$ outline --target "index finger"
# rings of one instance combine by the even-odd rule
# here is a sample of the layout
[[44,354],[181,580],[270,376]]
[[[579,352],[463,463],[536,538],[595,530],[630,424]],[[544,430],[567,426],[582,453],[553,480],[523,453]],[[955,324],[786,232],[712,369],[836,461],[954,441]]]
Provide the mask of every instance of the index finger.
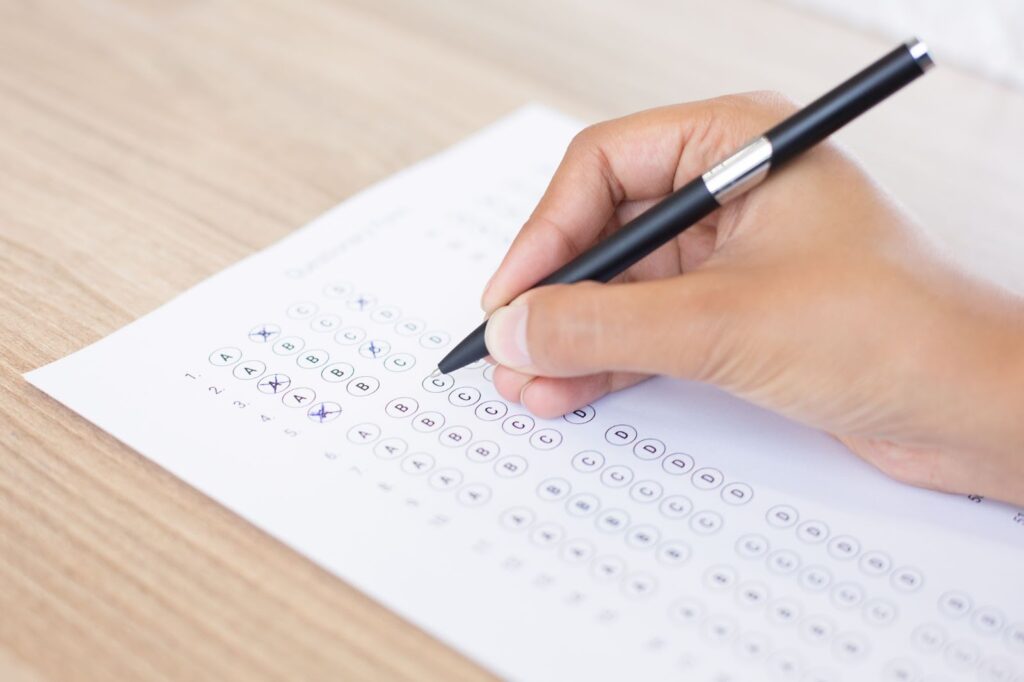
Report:
[[504,304],[573,258],[592,244],[623,201],[653,199],[669,194],[679,183],[680,162],[687,140],[708,124],[707,106],[696,103],[653,109],[588,127],[573,139],[541,200],[517,236],[482,295],[482,306],[488,313]]

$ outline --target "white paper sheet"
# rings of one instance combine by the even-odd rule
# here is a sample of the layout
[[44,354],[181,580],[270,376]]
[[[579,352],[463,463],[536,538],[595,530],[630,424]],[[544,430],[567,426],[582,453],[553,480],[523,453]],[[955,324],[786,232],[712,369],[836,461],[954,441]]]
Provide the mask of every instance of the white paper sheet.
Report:
[[424,382],[450,344],[479,322],[478,293],[541,192],[578,124],[541,107],[530,106],[455,147],[350,199],[281,242],[233,266],[102,341],[28,375],[29,381],[189,483],[500,675],[522,680],[814,680],[1011,679],[1024,668],[1024,513],[1007,505],[914,489],[888,480],[823,434],[795,425],[706,386],[652,380],[563,419],[535,421],[499,399],[482,365],[456,372],[452,386]]

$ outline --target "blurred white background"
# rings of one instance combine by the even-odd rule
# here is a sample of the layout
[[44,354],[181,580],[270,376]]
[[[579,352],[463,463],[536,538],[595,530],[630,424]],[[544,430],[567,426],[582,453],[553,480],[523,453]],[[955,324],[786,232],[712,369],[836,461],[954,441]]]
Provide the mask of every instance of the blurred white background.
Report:
[[830,16],[857,27],[895,39],[917,36],[928,44],[938,61],[948,62],[1024,90],[1024,0],[855,0],[785,0],[791,4]]

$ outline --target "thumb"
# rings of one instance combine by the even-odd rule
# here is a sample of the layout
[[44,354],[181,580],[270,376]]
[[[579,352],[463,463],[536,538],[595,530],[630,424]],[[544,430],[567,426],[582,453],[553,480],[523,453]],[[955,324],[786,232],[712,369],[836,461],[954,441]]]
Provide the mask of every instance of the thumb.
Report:
[[725,294],[722,278],[711,272],[698,271],[676,277],[635,283],[554,285],[529,291],[492,313],[486,329],[486,343],[489,353],[500,364],[525,374],[554,377],[584,376],[606,371],[623,371],[650,374],[667,374],[682,378],[702,380],[720,353],[720,339],[729,328],[727,302],[736,298]]

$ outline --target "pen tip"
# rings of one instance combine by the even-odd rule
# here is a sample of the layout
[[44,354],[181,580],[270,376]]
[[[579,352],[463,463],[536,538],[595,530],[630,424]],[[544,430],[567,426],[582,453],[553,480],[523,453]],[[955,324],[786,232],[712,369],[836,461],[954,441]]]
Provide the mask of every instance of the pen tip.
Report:
[[437,368],[429,375],[428,379],[431,379],[436,378],[442,375],[444,373],[439,369],[441,368]]

